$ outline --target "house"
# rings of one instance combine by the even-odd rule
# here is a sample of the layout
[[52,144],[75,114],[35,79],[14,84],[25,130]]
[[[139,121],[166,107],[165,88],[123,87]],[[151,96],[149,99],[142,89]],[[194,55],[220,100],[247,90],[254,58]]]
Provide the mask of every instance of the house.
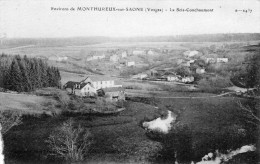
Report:
[[132,78],[137,79],[143,79],[148,77],[148,75],[146,74],[139,74],[132,76]]
[[188,57],[192,57],[199,54],[199,52],[197,51],[186,51],[182,54],[184,54],[184,56]]
[[67,82],[64,86],[64,90],[65,89],[71,94],[72,94],[83,97],[86,96],[96,96],[97,94],[96,90],[93,85],[89,82],[86,83],[82,82],[76,82],[71,81]]
[[154,52],[151,50],[150,50],[146,52],[148,53],[146,54],[150,55],[154,55]]
[[121,56],[122,58],[126,58],[127,56],[127,52],[125,51],[123,52],[122,52]]
[[142,50],[135,50],[131,53],[134,55],[142,55],[146,53]]
[[97,90],[102,88],[103,89],[105,88],[120,87],[122,88],[122,85],[115,85],[114,80],[109,79],[102,76],[103,77],[88,77],[83,80],[79,82],[68,81],[64,86],[63,88],[67,90],[70,94],[74,94],[78,96],[93,96],[97,95]]
[[186,76],[188,77],[183,77],[181,81],[184,83],[190,83],[194,81],[194,77],[192,76]]
[[216,63],[216,62],[215,58],[206,58],[206,63]]
[[103,96],[112,100],[125,100],[125,91],[123,87],[113,87],[109,88],[102,88],[98,90],[97,91],[98,96]]
[[131,66],[135,66],[135,62],[133,61],[128,61],[130,62],[126,62],[126,66],[130,67]]
[[122,87],[122,85],[115,85],[115,84],[114,80],[107,78],[103,76],[97,76],[93,77],[88,77],[81,82],[87,83],[90,82],[96,90],[102,88],[118,87]]
[[217,58],[217,63],[227,63],[228,62],[228,58]]
[[201,74],[205,73],[205,68],[202,68],[198,67],[197,69],[196,67],[196,72],[197,74]]
[[118,55],[114,55],[110,56],[110,61],[114,62],[118,62],[119,60],[119,59]]
[[168,75],[167,77],[167,81],[180,81],[181,80],[181,76],[177,75]]
[[103,55],[92,55],[92,56],[87,58],[87,61],[98,60],[104,59],[105,57],[104,53]]

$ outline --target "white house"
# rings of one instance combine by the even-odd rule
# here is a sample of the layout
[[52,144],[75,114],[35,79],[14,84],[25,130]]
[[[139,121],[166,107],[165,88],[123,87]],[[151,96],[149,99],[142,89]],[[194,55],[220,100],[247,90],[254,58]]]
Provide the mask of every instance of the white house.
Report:
[[119,60],[119,59],[118,55],[114,55],[110,56],[110,61],[114,62],[118,62]]
[[121,85],[115,85],[115,84],[114,80],[101,76],[102,77],[88,77],[83,80],[80,82],[76,82],[70,81],[65,84],[64,87],[69,93],[74,94],[80,96],[94,96],[97,94],[97,90],[103,88],[121,87],[123,86]]
[[88,82],[89,82],[94,85],[92,86],[96,89],[104,88],[115,87],[122,87],[122,85],[115,85],[115,84],[114,80],[101,76],[100,77],[96,76],[97,77],[88,77],[81,82],[87,83]]
[[215,58],[206,58],[206,63],[216,63],[216,62]]
[[228,58],[217,58],[217,63],[227,63],[228,62]]
[[167,81],[180,81],[181,80],[181,76],[177,75],[170,75],[168,76],[167,77]]
[[134,55],[141,55],[145,54],[143,50],[135,50],[131,53]]
[[122,52],[121,56],[122,58],[126,58],[127,56],[127,52],[125,51],[123,52]]
[[183,77],[181,81],[184,83],[189,83],[194,81],[194,77],[192,76],[186,76],[188,77]]
[[76,82],[71,81],[67,82],[64,86],[64,90],[65,88],[70,94],[74,94],[78,96],[95,96],[97,94],[96,90],[93,85],[89,82],[86,83],[82,82]]
[[199,54],[199,52],[197,51],[186,51],[182,54],[184,54],[184,56],[188,57],[192,57]]
[[154,52],[151,50],[150,50],[146,53],[149,55],[154,55]]
[[128,61],[130,62],[126,62],[126,66],[130,66],[128,67],[132,66],[135,66],[135,62],[133,61]]
[[197,74],[201,74],[205,73],[205,68],[196,68],[196,72]]

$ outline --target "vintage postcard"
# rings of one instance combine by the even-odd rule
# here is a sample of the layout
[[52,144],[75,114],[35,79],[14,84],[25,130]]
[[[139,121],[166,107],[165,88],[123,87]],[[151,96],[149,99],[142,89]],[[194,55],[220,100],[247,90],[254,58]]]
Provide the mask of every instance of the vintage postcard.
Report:
[[18,0],[0,0],[0,160],[0,164],[46,164],[66,163],[117,164],[247,164],[259,163],[260,87],[260,0],[254,0],[118,0]]

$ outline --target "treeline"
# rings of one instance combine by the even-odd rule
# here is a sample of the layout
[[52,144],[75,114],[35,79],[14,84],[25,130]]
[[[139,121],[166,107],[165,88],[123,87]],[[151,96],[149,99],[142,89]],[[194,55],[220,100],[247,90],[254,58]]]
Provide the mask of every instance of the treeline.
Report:
[[27,92],[32,91],[38,88],[49,87],[60,87],[60,82],[61,78],[59,70],[55,67],[51,67],[47,65],[47,63],[40,59],[34,58],[28,58],[27,56],[21,57],[18,55],[14,56],[10,56],[3,54],[0,57],[0,87],[6,89],[15,91],[20,92]]

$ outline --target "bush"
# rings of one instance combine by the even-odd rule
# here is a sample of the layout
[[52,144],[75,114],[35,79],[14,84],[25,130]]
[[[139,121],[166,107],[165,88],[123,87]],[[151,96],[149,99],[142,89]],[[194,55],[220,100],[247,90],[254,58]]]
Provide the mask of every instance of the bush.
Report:
[[52,132],[48,139],[46,141],[48,144],[51,151],[50,155],[63,159],[67,161],[80,161],[84,160],[86,156],[93,141],[92,142],[91,134],[89,130],[84,128],[79,125],[76,128],[74,125],[74,121],[71,119],[69,119],[60,126],[56,131]]

